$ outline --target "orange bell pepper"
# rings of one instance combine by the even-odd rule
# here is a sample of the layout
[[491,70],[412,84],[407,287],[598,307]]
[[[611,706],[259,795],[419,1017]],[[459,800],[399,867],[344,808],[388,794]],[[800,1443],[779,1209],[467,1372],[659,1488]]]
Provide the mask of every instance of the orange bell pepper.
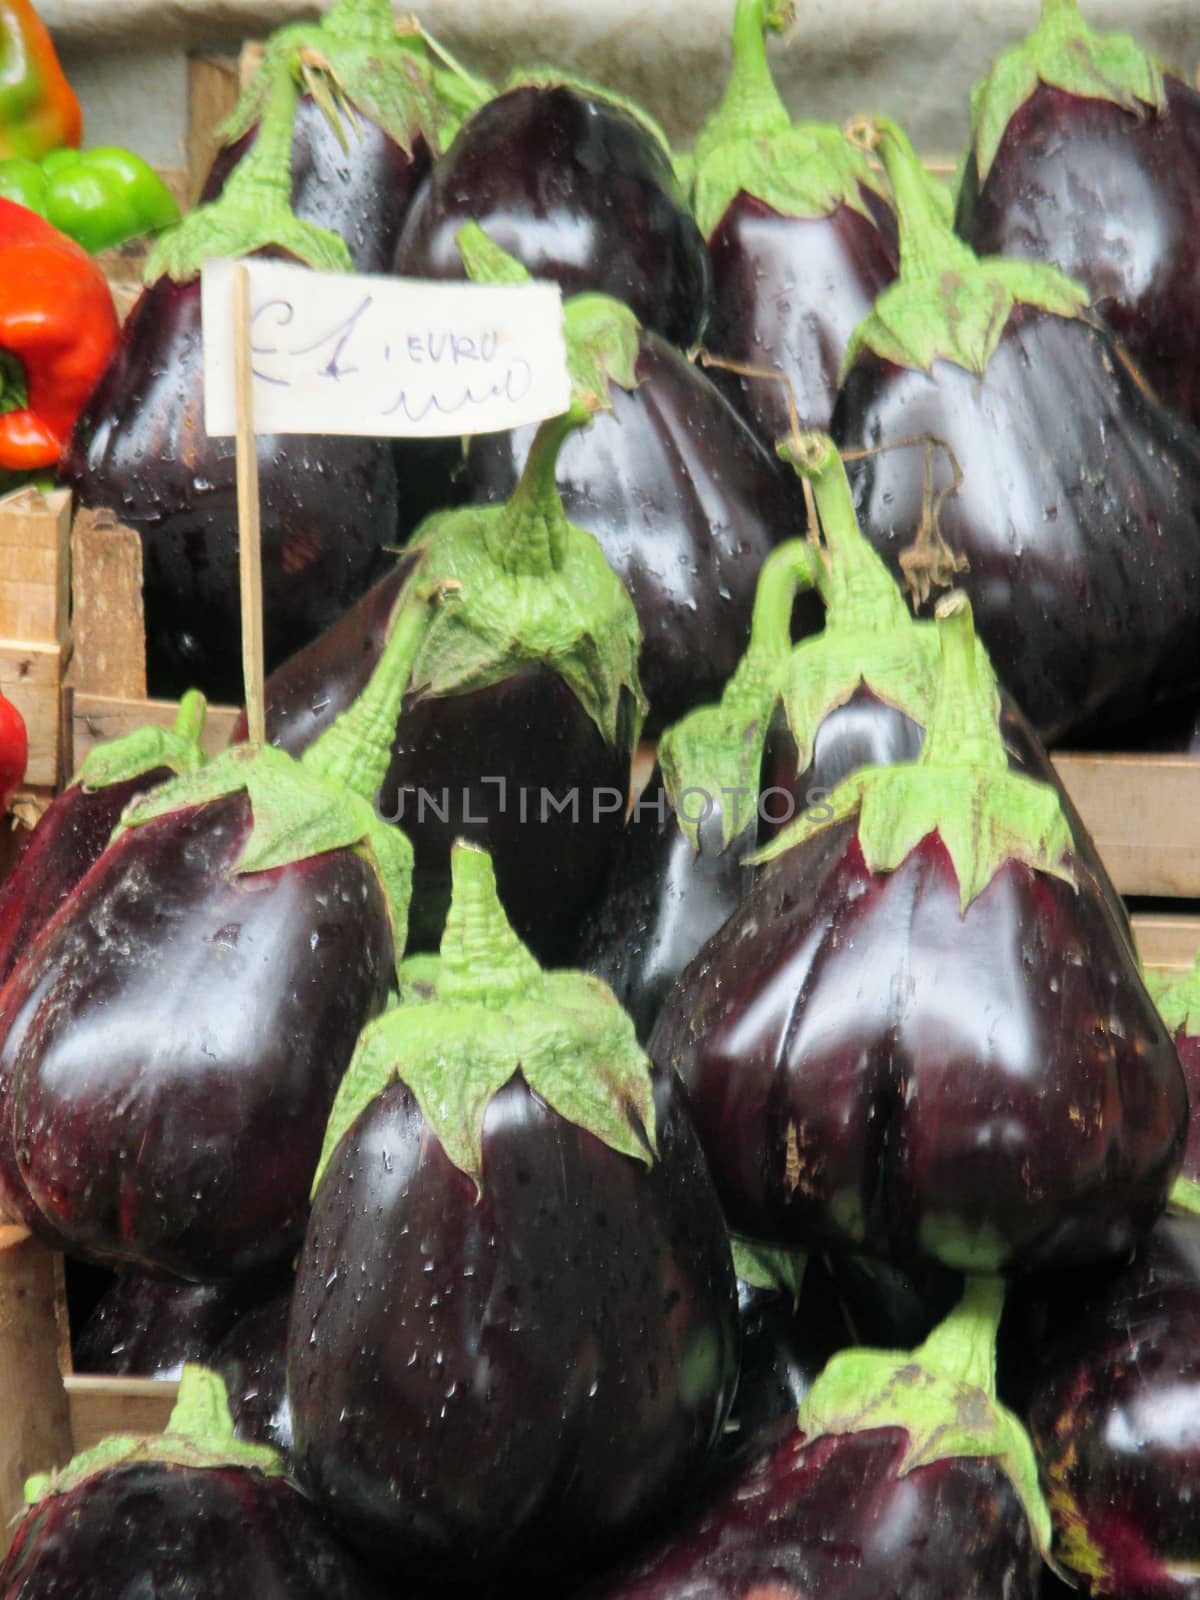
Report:
[[0,199],[0,470],[27,471],[56,465],[77,418],[104,369],[118,340],[118,325],[110,291],[97,263],[80,247],[25,207]]
[[83,131],[80,105],[63,72],[49,34],[30,0],[0,0],[0,158],[21,157],[36,160],[53,149],[79,145]]

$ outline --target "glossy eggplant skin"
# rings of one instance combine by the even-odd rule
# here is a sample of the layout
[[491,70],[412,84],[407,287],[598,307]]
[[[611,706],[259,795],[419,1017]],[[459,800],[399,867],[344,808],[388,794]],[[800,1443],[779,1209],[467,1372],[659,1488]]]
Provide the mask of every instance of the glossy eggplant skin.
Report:
[[185,1362],[208,1363],[217,1345],[257,1297],[246,1281],[198,1284],[133,1272],[120,1275],[96,1307],[72,1345],[72,1364],[77,1372],[178,1380]]
[[[635,604],[644,637],[638,668],[650,705],[647,732],[653,734],[694,707],[717,698],[747,646],[758,572],[777,542],[804,533],[806,518],[802,486],[761,444],[704,373],[662,339],[642,331],[636,370],[640,385],[631,393],[612,385],[613,408],[565,439],[555,475],[569,521],[593,533]],[[514,432],[478,436],[470,442],[464,478],[466,494],[474,503],[500,503],[512,494],[536,429],[529,427]],[[820,626],[820,607],[808,596],[798,607],[801,634]]]
[[662,146],[626,112],[574,89],[525,86],[498,95],[471,116],[413,196],[391,266],[398,276],[461,280],[467,275],[454,236],[465,223],[475,220],[495,243],[521,261],[535,277],[559,282],[566,297],[585,291],[600,291],[626,303],[642,323],[685,349],[700,335],[711,300],[711,271],[704,243]]
[[363,857],[343,849],[240,878],[231,872],[250,831],[248,797],[238,794],[130,829],[111,846],[0,994],[0,1187],[26,1221],[75,1255],[201,1280],[246,1274],[286,1256],[303,1236],[308,1194],[332,1100],[362,1026],[382,1008],[393,974],[391,932],[379,882]]
[[198,1469],[140,1461],[110,1469],[35,1505],[22,1521],[0,1573],[0,1600],[113,1600],[117,1596],[172,1596],[176,1600],[243,1600],[248,1593],[265,1600],[383,1600],[387,1593],[336,1542],[314,1509],[288,1480],[238,1468]]
[[[1180,1600],[1200,1594],[1200,1517],[1195,1490],[1200,1470],[1200,1222],[1193,1216],[1161,1219],[1134,1259],[1118,1272],[1068,1284],[1051,1284],[1044,1292],[1042,1340],[1027,1351],[1033,1381],[1026,1416],[1055,1525],[1055,1552],[1085,1595],[1117,1595],[1123,1600]],[[1085,1570],[1084,1549],[1090,1546],[1103,1577]]]
[[[108,506],[143,539],[148,681],[151,693],[173,699],[194,686],[216,701],[237,704],[242,700],[235,465],[235,441],[205,434],[199,278],[179,284],[164,276],[144,292],[124,326],[114,356],[77,423],[58,476],[84,506]],[[263,552],[265,655],[268,672],[331,624],[385,569],[397,532],[397,476],[388,441],[354,437],[277,436],[258,436]]]
[[[940,525],[945,541],[971,563],[956,579],[972,602],[976,624],[1000,678],[1047,744],[1142,715],[1156,704],[1197,689],[1200,671],[1195,639],[1200,612],[1200,458],[1192,431],[1138,385],[1107,335],[1096,325],[1019,306],[1012,313],[982,378],[940,359],[929,373],[894,366],[869,352],[856,361],[839,394],[832,430],[840,449],[879,452],[847,464],[862,530],[900,579],[899,555],[915,540],[923,512],[925,451],[886,447],[927,435],[948,443],[964,476],[961,487],[941,504]],[[944,452],[934,450],[934,490],[953,481]]]
[[[564,681],[545,666],[529,666],[484,689],[445,698],[408,699],[397,725],[389,771],[376,799],[380,816],[399,825],[413,845],[415,861],[408,945],[411,950],[436,950],[449,903],[451,846],[460,837],[482,845],[493,857],[502,901],[513,925],[543,963],[563,966],[574,953],[580,917],[599,891],[621,835],[632,753],[627,733],[610,746]],[[407,570],[403,564],[380,581],[335,627],[272,674],[266,684],[267,740],[295,755],[308,746],[360,692],[383,651],[390,614]]]
[[1010,120],[981,188],[974,157],[968,157],[957,206],[956,229],[978,253],[1022,257],[1052,264],[1088,288],[1094,309],[1112,329],[1164,403],[1196,422],[1200,421],[1200,261],[1194,244],[1200,220],[1200,95],[1176,77],[1164,75],[1165,110],[1128,111],[1111,101],[1083,97],[1041,82]]
[[165,769],[155,769],[139,777],[89,791],[76,784],[57,795],[39,821],[0,890],[0,986],[5,981],[44,928],[104,850],[127,802],[172,775]]
[[[379,274],[388,270],[413,193],[426,176],[432,163],[429,145],[418,133],[409,152],[367,117],[356,111],[354,123],[342,118],[343,144],[311,96],[301,96],[293,122],[291,206],[298,218],[336,232],[347,245],[356,271]],[[256,140],[257,127],[217,152],[197,203],[208,203],[221,193],[230,174]]]
[[793,1415],[830,1357],[856,1342],[839,1303],[833,1281],[818,1257],[808,1260],[798,1297],[784,1289],[758,1287],[738,1279],[738,1305],[741,1328],[741,1361],[733,1407],[726,1425],[723,1453],[753,1451],[763,1430],[788,1413]]
[[[716,357],[759,368],[778,370],[790,385],[800,428],[828,431],[837,392],[839,371],[851,334],[899,270],[895,213],[877,196],[865,188],[860,191],[870,216],[844,203],[827,215],[812,218],[782,215],[760,198],[742,192],[733,200],[708,241],[714,282],[713,310],[704,340]],[[736,374],[714,366],[711,375],[769,448],[791,431],[787,388],[782,381]]]
[[543,1565],[590,1559],[657,1515],[686,1489],[718,1442],[733,1392],[739,1358],[736,1289],[722,1217],[675,1082],[658,1079],[655,1094],[659,1156],[651,1168],[613,1151],[535,1099],[518,1074],[489,1104],[483,1126],[483,1190],[447,1159],[404,1084],[395,1083],[361,1115],[336,1150],[319,1186],[298,1268],[287,1347],[296,1459],[303,1476],[353,1544],[393,1572],[407,1569],[449,1581],[498,1574],[524,1558]]
[[1182,1154],[1187,1118],[1186,1087],[1174,1046],[1141,983],[1123,933],[1079,857],[1071,863],[1078,887],[1008,860],[962,915],[957,877],[937,832],[927,835],[890,875],[868,872],[852,818],[824,830],[771,864],[742,905],[684,974],[659,1019],[650,1050],[661,1070],[678,1069],[731,1226],[748,1236],[799,1248],[820,1244],[914,1262],[932,1259],[959,1270],[1014,1273],[1105,1260],[1128,1250],[1161,1213]]
[[588,1600],[738,1600],[769,1595],[775,1600],[999,1600],[1035,1600],[1040,1562],[1025,1515],[1011,1484],[994,1463],[976,1457],[942,1460],[901,1473],[908,1437],[895,1427],[807,1441],[790,1418],[770,1427],[738,1473],[613,1578],[588,1588]]
[[[819,808],[839,781],[864,765],[892,765],[917,759],[924,737],[919,725],[860,685],[847,702],[831,711],[818,726],[808,767],[796,777],[794,744],[780,734],[772,735],[762,776],[762,801],[756,823],[722,850],[720,795],[699,825],[699,849],[694,851],[671,809],[657,768],[631,811],[603,891],[585,920],[576,962],[607,982],[636,1023],[639,1038],[645,1043],[674,984],[709,939],[725,923],[754,884],[758,872],[741,860],[753,847],[765,845],[791,814]],[[1055,785],[1078,848],[1132,945],[1126,911],[1054,769],[1025,718],[1007,695],[1001,698],[1000,725],[1012,768]],[[698,815],[705,807],[702,796],[687,801]]]
[[286,1343],[291,1299],[290,1289],[241,1315],[214,1351],[209,1364],[224,1380],[237,1436],[249,1441],[271,1445],[286,1455],[292,1451],[293,1439],[290,1404],[286,1385]]

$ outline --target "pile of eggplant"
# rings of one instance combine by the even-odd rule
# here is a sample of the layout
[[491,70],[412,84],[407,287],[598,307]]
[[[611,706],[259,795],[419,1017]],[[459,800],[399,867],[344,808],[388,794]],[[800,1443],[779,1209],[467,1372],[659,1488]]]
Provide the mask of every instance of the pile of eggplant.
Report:
[[[66,1256],[76,1369],[180,1381],[178,1408],[161,1438],[116,1437],[36,1480],[0,1576],[0,1600],[98,1600],[115,1594],[302,1597],[562,1595],[594,1600],[1034,1600],[1069,1590],[1126,1600],[1200,1596],[1200,1117],[1200,969],[1169,983],[1143,973],[1127,914],[1045,751],[1058,742],[1190,724],[1200,683],[1200,317],[1192,218],[1200,202],[1200,98],[1125,36],[1093,33],[1071,0],[1043,0],[1041,22],[972,93],[973,133],[951,193],[882,113],[840,128],[792,119],[771,79],[767,40],[792,22],[791,0],[736,0],[729,87],[688,153],[627,100],[542,66],[487,84],[383,0],[337,0],[323,17],[273,34],[196,209],[154,246],[144,292],[60,466],[79,503],[110,507],[143,539],[151,690],[180,700],[178,721],[98,747],[42,819],[0,891],[0,1207]],[[199,266],[208,256],[267,253],[317,269],[562,285],[571,406],[537,427],[453,442],[261,437],[267,736],[205,755],[206,702],[240,693],[234,450],[203,433]],[[631,794],[635,755],[656,740],[653,774]]]

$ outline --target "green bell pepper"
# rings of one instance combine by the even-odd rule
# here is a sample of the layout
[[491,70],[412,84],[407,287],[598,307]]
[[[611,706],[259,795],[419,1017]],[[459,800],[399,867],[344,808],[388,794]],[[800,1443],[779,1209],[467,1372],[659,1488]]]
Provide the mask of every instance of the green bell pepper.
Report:
[[55,150],[38,161],[17,158],[0,161],[0,195],[36,212],[91,253],[110,249],[126,241],[174,225],[179,219],[179,209],[166,183],[139,155],[114,147],[97,147],[84,152],[73,149]]

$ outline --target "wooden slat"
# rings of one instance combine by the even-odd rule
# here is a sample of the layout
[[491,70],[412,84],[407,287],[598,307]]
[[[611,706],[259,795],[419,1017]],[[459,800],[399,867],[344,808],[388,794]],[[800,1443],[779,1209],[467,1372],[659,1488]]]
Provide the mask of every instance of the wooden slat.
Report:
[[23,1484],[29,1475],[64,1465],[73,1453],[68,1408],[59,1370],[59,1303],[55,1255],[20,1226],[0,1223],[0,1555],[10,1542],[13,1520],[23,1507]]
[[[178,711],[178,702],[127,698],[93,694],[76,690],[73,696],[72,734],[71,738],[73,766],[77,771],[93,745],[119,737],[145,724],[168,726],[174,722]],[[209,705],[202,744],[208,754],[215,754],[227,745],[240,712],[238,708]]]
[[188,206],[195,205],[221,142],[218,130],[233,111],[240,93],[238,59],[230,55],[199,54],[188,58],[188,107],[187,126]]
[[29,488],[0,499],[0,637],[52,644],[65,642],[69,627],[71,495],[64,489],[46,495]]
[[120,1433],[153,1434],[162,1432],[174,1406],[178,1388],[176,1383],[164,1380],[102,1377],[69,1374],[61,1379],[69,1416],[71,1440],[74,1452],[85,1450],[109,1435]]
[[143,593],[143,552],[139,534],[121,524],[110,509],[81,508],[75,518],[71,536],[71,560],[73,575],[73,656],[69,679],[75,690],[124,698],[145,698],[147,691]]
[[1200,899],[1200,758],[1171,755],[1094,755],[1065,753],[1054,756],[1054,764],[1091,835],[1120,894]]
[[1131,918],[1136,942],[1144,965],[1148,970],[1171,971],[1189,970],[1193,965],[1200,948],[1200,915],[1142,914]]

